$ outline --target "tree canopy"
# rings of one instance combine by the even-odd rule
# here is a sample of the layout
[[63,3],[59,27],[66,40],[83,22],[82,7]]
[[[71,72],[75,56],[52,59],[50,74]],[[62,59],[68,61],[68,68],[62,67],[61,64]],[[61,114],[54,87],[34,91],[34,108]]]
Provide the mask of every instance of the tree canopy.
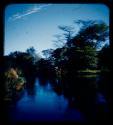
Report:
[[71,69],[75,69],[76,72],[76,70],[85,69],[97,69],[98,60],[97,53],[98,48],[102,47],[102,43],[106,42],[106,41],[109,37],[109,26],[107,26],[104,22],[100,21],[95,21],[89,20],[90,21],[77,20],[79,21],[75,21],[75,23],[80,25],[80,29],[76,35],[74,36],[73,37],[74,30],[73,32],[74,28],[73,27],[65,26],[59,26],[59,28],[65,33],[61,35],[65,38],[66,42],[63,47],[58,48],[52,52],[52,57],[54,57],[54,62],[55,60],[56,66],[58,66],[65,65]]

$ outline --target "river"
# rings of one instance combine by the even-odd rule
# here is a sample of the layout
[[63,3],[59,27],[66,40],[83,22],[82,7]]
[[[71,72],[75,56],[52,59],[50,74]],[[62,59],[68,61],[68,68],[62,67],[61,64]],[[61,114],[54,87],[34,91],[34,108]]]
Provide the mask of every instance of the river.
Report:
[[[30,122],[28,121],[35,122],[34,121],[38,122],[43,121],[67,121],[84,122],[87,120],[86,115],[88,114],[90,117],[90,114],[95,114],[92,112],[96,112],[96,111],[101,109],[102,111],[107,110],[105,108],[101,107],[106,105],[106,99],[105,97],[99,89],[96,90],[93,84],[98,83],[98,78],[94,79],[94,80],[89,82],[90,78],[86,79],[87,78],[84,79],[80,78],[80,82],[78,83],[74,89],[72,88],[74,87],[71,88],[70,93],[72,92],[72,93],[71,97],[73,94],[78,95],[78,97],[76,96],[78,99],[79,100],[78,107],[77,106],[70,106],[70,102],[68,96],[66,98],[66,92],[58,94],[59,93],[55,92],[50,81],[46,81],[46,84],[42,85],[40,80],[37,78],[36,78],[34,86],[29,89],[25,89],[23,92],[22,97],[15,103],[10,105],[8,112],[8,117],[10,121],[14,122],[23,121],[21,122],[25,121]],[[75,105],[76,105],[76,100],[74,104]],[[96,100],[95,102],[95,98],[96,96]],[[97,109],[97,106],[98,107],[100,108]],[[86,81],[83,80],[87,79],[86,80]],[[68,90],[67,93],[69,93]],[[88,87],[89,85],[89,89]],[[95,107],[96,104],[96,108]]]
[[45,86],[41,86],[38,79],[36,79],[34,89],[31,93],[28,93],[27,89],[26,91],[25,89],[24,94],[20,100],[14,105],[10,107],[9,118],[12,121],[82,121],[80,122],[84,121],[84,117],[82,113],[78,110],[74,108],[69,108],[68,104],[68,100],[62,95],[59,95],[53,91],[53,90],[50,83],[48,82]]

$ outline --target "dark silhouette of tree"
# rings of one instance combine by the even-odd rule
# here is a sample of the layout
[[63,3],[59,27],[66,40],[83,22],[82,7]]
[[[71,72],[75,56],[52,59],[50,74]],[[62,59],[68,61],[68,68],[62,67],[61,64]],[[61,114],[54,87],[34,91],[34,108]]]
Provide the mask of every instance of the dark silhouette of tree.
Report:
[[73,39],[66,43],[69,45],[74,45],[78,46],[77,45],[81,47],[87,44],[89,44],[97,48],[101,47],[102,46],[102,42],[106,42],[107,39],[109,39],[109,26],[107,26],[104,22],[100,21],[81,21],[81,20],[77,22],[78,24],[78,22],[82,24],[82,25],[79,32],[78,33]]
[[69,41],[68,40],[67,45],[68,47],[72,47],[78,50],[77,51],[77,52],[79,56],[81,52],[81,56],[77,57],[76,58],[77,62],[79,62],[78,68],[81,65],[83,65],[84,68],[96,68],[97,66],[97,51],[96,51],[101,45],[102,47],[102,42],[106,42],[106,41],[109,37],[109,33],[108,28],[109,28],[104,22],[88,21],[89,22],[81,21],[81,20],[76,23],[82,23],[82,25],[80,29],[80,30],[76,36]]
[[41,59],[39,58],[41,58],[39,54],[37,54],[35,49],[33,48],[35,47],[31,47],[27,49],[26,52],[27,53],[32,57],[33,61],[33,63],[34,63],[39,60]]
[[57,47],[61,47],[65,46],[66,42],[70,41],[72,39],[74,31],[74,28],[71,26],[58,26],[58,28],[64,32],[62,35],[57,34],[57,35],[54,36],[58,39],[54,41],[54,42]]
[[35,55],[36,49],[35,51],[34,47],[31,47],[27,49],[26,52],[31,55],[33,55],[31,56]]
[[12,62],[14,63],[10,68],[14,68],[17,67],[22,70],[23,73],[25,78],[26,78],[27,81],[30,81],[34,79],[36,70],[35,65],[34,59],[35,59],[33,55],[34,53],[34,49],[30,49],[26,52],[16,52],[18,51],[9,54],[9,58],[11,58]]
[[111,65],[111,57],[110,46],[106,44],[98,53],[99,62],[98,63],[100,69],[104,71],[108,70],[109,72]]
[[59,26],[59,30],[60,28],[63,32],[64,30],[64,34],[63,34],[66,41],[67,42],[71,40],[74,32],[74,28],[71,26]]
[[37,76],[41,79],[45,81],[45,80],[50,79],[55,79],[55,73],[54,66],[52,65],[50,60],[47,60],[42,58],[42,59],[39,60],[36,64]]
[[57,37],[55,38],[57,39],[53,41],[55,46],[55,47],[60,48],[64,46],[66,42],[63,37],[64,36],[58,34],[53,36]]
[[97,51],[98,47],[102,45],[102,42],[105,42],[109,37],[109,33],[108,28],[109,28],[104,22],[100,21],[83,21],[79,20],[79,21],[75,23],[81,23],[81,26],[79,31],[73,38],[72,36],[73,32],[72,29],[74,29],[69,27],[63,26],[58,27],[65,32],[65,37],[67,42],[65,43],[67,44],[62,47],[63,48],[59,48],[54,51],[52,55],[52,57],[54,57],[55,64],[58,66],[59,65],[64,65],[63,62],[64,61],[68,61],[68,63],[64,63],[67,65],[68,64],[68,68],[69,67],[76,70],[85,69],[96,69],[97,67]]
[[53,51],[53,49],[45,49],[47,50],[43,50],[42,52],[46,59],[50,57]]

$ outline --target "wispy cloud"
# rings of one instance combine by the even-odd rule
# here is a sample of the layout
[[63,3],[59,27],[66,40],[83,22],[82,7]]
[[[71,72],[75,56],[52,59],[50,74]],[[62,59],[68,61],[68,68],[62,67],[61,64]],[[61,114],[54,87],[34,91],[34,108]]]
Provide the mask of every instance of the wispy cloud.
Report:
[[39,5],[41,6],[36,5],[35,4],[32,8],[25,11],[21,13],[17,13],[13,15],[9,18],[9,21],[14,21],[22,18],[26,16],[30,15],[34,13],[40,12],[42,9],[51,5],[53,4],[45,4],[43,5]]
[[[75,11],[81,9],[83,6],[83,4],[79,5],[81,4],[76,4],[73,10],[71,11]],[[81,7],[81,5],[82,5],[82,6]]]

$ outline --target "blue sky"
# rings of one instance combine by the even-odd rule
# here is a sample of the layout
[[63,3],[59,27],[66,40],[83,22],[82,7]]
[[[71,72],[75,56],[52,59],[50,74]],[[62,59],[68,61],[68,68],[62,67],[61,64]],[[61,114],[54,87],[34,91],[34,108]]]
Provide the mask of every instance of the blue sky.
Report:
[[5,17],[4,15],[5,21],[4,26],[5,30],[4,37],[4,55],[6,55],[14,51],[26,51],[26,49],[32,46],[35,48],[38,53],[42,51],[43,50],[51,48],[55,49],[54,43],[55,37],[53,36],[62,32],[58,29],[59,24],[60,25],[71,25],[75,27],[77,30],[77,26],[72,22],[79,19],[86,20],[102,20],[109,25],[109,8],[103,4],[9,4],[5,9]]

